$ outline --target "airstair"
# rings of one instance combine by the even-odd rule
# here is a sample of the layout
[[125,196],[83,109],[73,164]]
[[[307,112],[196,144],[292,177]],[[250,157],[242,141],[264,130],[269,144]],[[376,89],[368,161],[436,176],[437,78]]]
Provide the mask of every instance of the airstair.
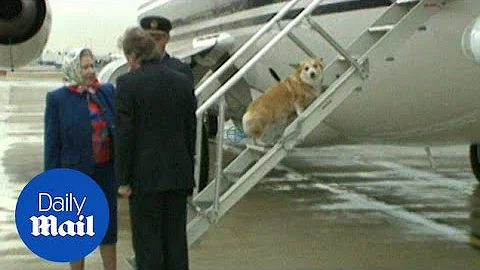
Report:
[[[215,179],[199,193],[195,192],[191,203],[197,215],[187,224],[188,241],[190,245],[196,241],[230,209],[271,170],[277,165],[313,130],[370,76],[376,75],[369,73],[369,59],[373,59],[375,55],[387,55],[410,36],[432,16],[439,12],[450,1],[440,0],[395,0],[374,23],[366,29],[352,44],[345,49],[338,43],[318,24],[309,15],[323,0],[313,0],[271,40],[226,82],[217,89],[211,92],[211,85],[241,56],[263,35],[279,22],[282,18],[298,4],[301,0],[293,0],[288,3],[250,39],[222,66],[205,80],[195,91],[198,98],[201,94],[203,102],[196,111],[197,119],[197,157],[201,152],[209,149],[201,149],[202,122],[205,112],[212,106],[219,106],[218,129],[216,151],[217,159]],[[331,45],[340,54],[335,60],[327,65],[324,71],[324,84],[329,87],[299,116],[285,129],[282,136],[273,147],[263,150],[247,147],[226,167],[222,169],[223,155],[225,112],[225,93],[251,69],[260,58],[286,36],[289,38],[309,55],[315,56],[300,39],[293,34],[292,29],[302,24],[306,23]],[[195,177],[198,184],[200,169],[198,157],[195,166]],[[202,96],[208,92],[207,97]]]

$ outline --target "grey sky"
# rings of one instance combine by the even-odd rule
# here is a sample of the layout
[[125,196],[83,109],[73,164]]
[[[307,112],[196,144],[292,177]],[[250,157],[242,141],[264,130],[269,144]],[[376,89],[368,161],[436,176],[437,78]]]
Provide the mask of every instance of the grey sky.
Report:
[[127,27],[137,25],[136,14],[138,6],[146,1],[144,0],[49,0],[50,6],[52,10],[52,28],[46,50],[64,51],[73,48],[81,47],[85,46],[90,47],[97,53],[119,53],[117,46],[117,39],[124,32]]

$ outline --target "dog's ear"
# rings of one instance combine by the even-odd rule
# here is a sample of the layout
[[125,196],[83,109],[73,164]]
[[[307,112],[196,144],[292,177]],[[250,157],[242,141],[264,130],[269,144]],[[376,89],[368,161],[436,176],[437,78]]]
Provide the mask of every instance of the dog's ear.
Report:
[[323,58],[321,57],[317,57],[316,60],[321,63],[323,63]]
[[298,69],[299,65],[298,63],[296,64],[290,64],[288,65],[294,69]]

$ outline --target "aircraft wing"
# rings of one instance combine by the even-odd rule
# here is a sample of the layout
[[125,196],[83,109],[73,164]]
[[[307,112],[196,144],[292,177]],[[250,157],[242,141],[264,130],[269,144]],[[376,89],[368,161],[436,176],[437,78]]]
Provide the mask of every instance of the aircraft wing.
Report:
[[116,83],[116,79],[121,75],[127,72],[128,68],[128,64],[125,58],[120,58],[118,59],[113,61],[104,66],[100,72],[98,74],[98,78],[100,82],[104,83],[109,82],[115,85]]
[[190,63],[191,61],[191,57],[198,55],[205,55],[209,53],[212,49],[218,45],[221,35],[222,34],[213,34],[194,38],[191,42],[186,44],[182,46],[176,46],[175,49],[169,49],[170,54],[175,57],[185,62]]
[[[128,64],[125,58],[121,58],[113,61],[108,64],[104,66],[98,74],[99,81],[104,83],[109,82],[115,85],[116,83],[116,79],[121,75],[127,72],[128,68]],[[170,51],[169,52],[171,55],[179,59],[183,62],[190,63],[192,57],[201,53],[207,52],[215,46],[215,44],[207,44],[209,45],[198,46],[194,47],[192,46]]]
[[[100,82],[109,82],[115,85],[117,78],[121,75],[127,72],[128,66],[127,62],[125,58],[121,58],[113,61],[103,67],[101,71],[98,74],[98,78]],[[206,44],[199,46],[187,46],[175,50],[169,51],[171,55],[181,60],[182,62],[191,63],[191,58],[197,55],[205,52],[206,53],[214,47],[215,43],[211,44]]]
[[[218,58],[222,56],[232,48],[234,40],[228,33],[217,33],[198,37],[184,45],[176,44],[171,48],[167,48],[167,51],[173,56],[187,63],[191,63],[194,56],[196,62],[206,67],[214,65],[218,60]],[[120,59],[113,61],[105,66],[100,72],[98,76],[101,82],[110,82],[114,84],[119,76],[127,72],[127,63],[125,58],[120,58]]]
[[215,45],[215,43],[207,43],[209,44],[204,44],[197,46],[190,45],[183,47],[185,48],[180,48],[175,50],[171,50],[170,53],[173,56],[179,59],[184,62],[190,62],[191,57],[197,55],[197,54],[206,53],[212,49]]

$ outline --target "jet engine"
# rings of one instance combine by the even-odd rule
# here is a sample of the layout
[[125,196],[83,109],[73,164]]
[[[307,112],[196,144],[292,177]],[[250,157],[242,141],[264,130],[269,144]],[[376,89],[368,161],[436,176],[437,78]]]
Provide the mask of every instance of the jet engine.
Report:
[[13,69],[27,64],[40,56],[47,42],[51,27],[51,10],[47,0],[0,0],[0,67],[5,67]]

